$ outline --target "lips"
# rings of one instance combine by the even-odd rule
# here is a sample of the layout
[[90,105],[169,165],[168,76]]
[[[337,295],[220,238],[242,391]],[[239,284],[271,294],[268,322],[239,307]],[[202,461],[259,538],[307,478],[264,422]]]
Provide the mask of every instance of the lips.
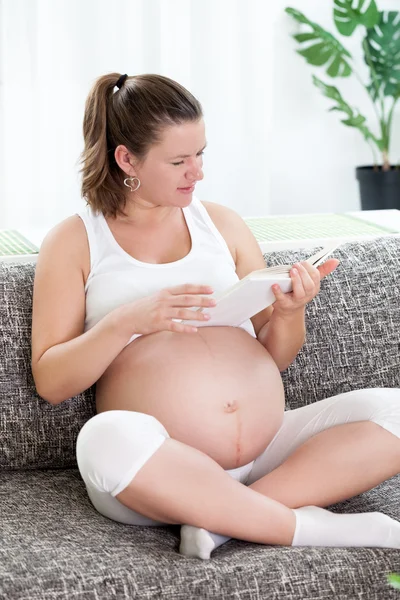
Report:
[[194,189],[195,185],[193,185],[189,187],[178,188],[178,189],[188,191]]

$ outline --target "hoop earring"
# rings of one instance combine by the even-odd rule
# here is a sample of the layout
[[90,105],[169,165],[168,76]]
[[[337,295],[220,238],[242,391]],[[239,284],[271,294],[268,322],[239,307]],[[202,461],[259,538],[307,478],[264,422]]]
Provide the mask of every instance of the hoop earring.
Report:
[[[125,185],[130,188],[131,192],[137,191],[139,188],[141,184],[139,178],[135,177],[129,177],[131,178],[126,178],[124,181],[124,185]],[[133,181],[135,178],[138,182],[138,184],[136,188],[134,190],[128,182],[133,182]]]

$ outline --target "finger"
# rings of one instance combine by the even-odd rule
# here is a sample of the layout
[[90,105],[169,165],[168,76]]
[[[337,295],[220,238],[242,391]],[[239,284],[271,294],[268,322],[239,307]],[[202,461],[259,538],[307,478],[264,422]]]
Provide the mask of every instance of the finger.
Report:
[[319,266],[317,268],[320,274],[321,279],[322,279],[334,271],[340,263],[341,262],[337,259],[332,258],[332,259],[327,260],[326,262]]
[[170,293],[175,295],[190,294],[194,294],[213,293],[213,289],[211,286],[205,285],[192,284],[188,283],[189,284],[183,284],[167,288],[165,289]]
[[302,262],[301,263],[301,264],[305,269],[308,273],[312,280],[315,285],[318,285],[320,281],[320,274],[317,268],[312,265],[306,261]]
[[171,307],[167,314],[169,319],[180,319],[183,321],[209,321],[211,317],[209,313],[201,310],[193,310],[189,308],[185,308]]
[[[307,269],[303,263],[296,263],[295,268],[297,268],[301,279],[304,290],[306,295],[308,295],[314,292],[316,285],[310,274]],[[318,284],[319,282],[319,276],[318,278]]]
[[186,295],[176,296],[170,299],[170,305],[175,306],[182,306],[203,307],[207,307],[216,306],[217,302],[216,299],[208,296],[199,296],[191,294],[184,294]]
[[171,311],[170,317],[180,319],[184,321],[207,321],[211,318],[209,314],[202,311],[197,310],[193,310],[182,308],[176,308]]
[[274,284],[271,288],[277,301],[281,303],[283,302],[284,303],[286,302],[286,298],[285,297],[286,293],[283,292],[279,285],[280,284]]
[[303,283],[300,273],[300,269],[297,266],[292,268],[290,273],[292,281],[292,287],[293,293],[296,299],[300,299],[304,298],[306,294]]
[[171,321],[167,330],[179,333],[196,333],[198,330],[198,328],[194,326],[187,325],[171,320]]

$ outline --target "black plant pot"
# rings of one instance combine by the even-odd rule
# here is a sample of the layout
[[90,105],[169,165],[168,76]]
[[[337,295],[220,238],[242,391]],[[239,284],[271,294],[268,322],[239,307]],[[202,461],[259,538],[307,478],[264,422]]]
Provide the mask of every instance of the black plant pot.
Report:
[[400,169],[392,169],[389,171],[382,171],[381,167],[363,166],[356,168],[356,177],[359,182],[361,205],[362,210],[396,209],[400,209]]

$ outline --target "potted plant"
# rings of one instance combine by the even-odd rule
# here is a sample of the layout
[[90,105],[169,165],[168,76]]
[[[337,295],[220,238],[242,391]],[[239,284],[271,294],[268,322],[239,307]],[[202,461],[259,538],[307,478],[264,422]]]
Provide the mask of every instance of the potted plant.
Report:
[[400,575],[398,574],[393,573],[388,575],[388,582],[396,589],[400,589]]
[[[362,48],[363,56],[369,71],[369,81],[364,82],[358,73],[352,55],[337,38],[294,8],[287,7],[285,11],[301,24],[301,31],[293,36],[302,48],[296,51],[304,57],[309,64],[316,66],[325,66],[327,75],[333,78],[355,76],[364,88],[374,108],[377,120],[377,126],[374,134],[365,117],[345,100],[335,86],[329,85],[313,75],[313,82],[325,96],[335,102],[329,111],[340,111],[346,116],[341,120],[347,126],[357,128],[372,149],[374,165],[356,167],[356,176],[360,185],[361,206],[363,210],[400,208],[400,166],[391,164],[389,151],[393,132],[393,117],[396,104],[400,97],[400,13],[396,11],[379,11],[374,0],[333,0],[333,19],[337,30],[343,36],[351,36],[358,27],[363,27]],[[377,152],[381,159],[377,159]]]

